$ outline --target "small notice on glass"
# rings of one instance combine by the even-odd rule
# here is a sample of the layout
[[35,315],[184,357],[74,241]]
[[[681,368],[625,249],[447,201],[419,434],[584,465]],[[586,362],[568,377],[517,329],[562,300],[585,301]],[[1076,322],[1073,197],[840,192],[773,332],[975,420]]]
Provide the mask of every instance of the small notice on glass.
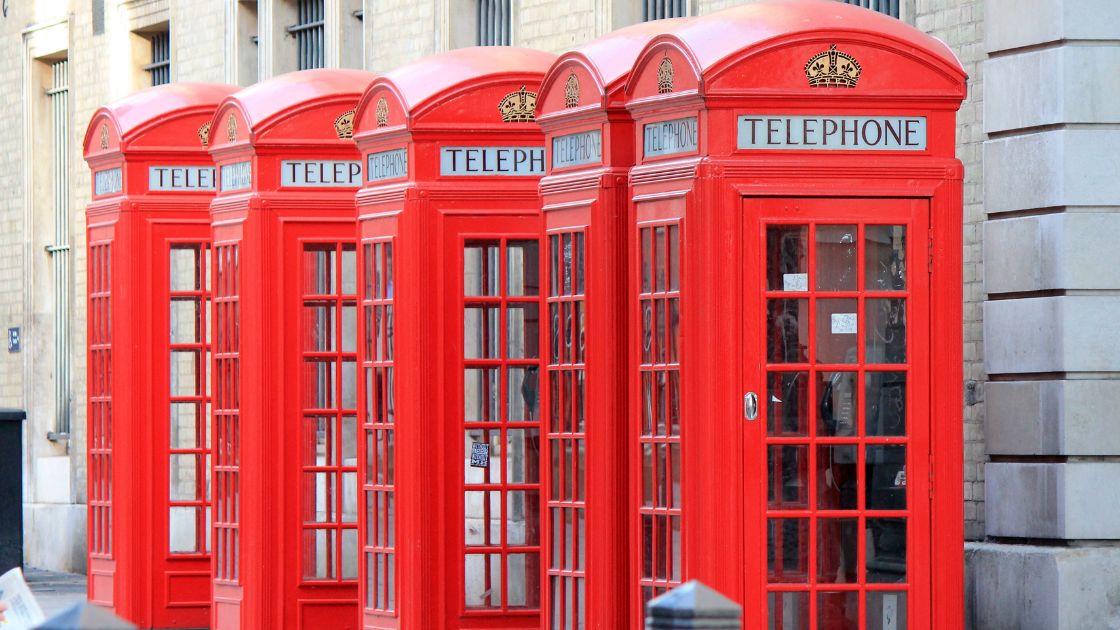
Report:
[[831,316],[831,334],[857,334],[857,313],[833,313]]
[[808,291],[807,273],[787,273],[783,275],[783,291]]
[[487,443],[472,443],[470,463],[471,467],[486,468],[489,466],[489,448]]

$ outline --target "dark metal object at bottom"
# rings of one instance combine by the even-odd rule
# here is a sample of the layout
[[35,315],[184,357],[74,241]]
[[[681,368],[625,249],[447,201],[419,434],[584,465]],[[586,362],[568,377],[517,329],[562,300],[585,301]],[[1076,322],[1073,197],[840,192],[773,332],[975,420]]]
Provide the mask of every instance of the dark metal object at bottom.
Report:
[[23,443],[22,434],[26,412],[18,409],[0,408],[0,575],[13,567],[23,567],[23,511],[22,488]]

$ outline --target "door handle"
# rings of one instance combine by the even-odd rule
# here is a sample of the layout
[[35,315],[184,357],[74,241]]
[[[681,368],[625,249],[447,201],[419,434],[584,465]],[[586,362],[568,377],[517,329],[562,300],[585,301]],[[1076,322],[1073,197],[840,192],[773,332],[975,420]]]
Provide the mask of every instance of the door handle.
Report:
[[751,421],[757,419],[758,413],[758,395],[754,392],[749,392],[744,395],[743,407],[744,419]]

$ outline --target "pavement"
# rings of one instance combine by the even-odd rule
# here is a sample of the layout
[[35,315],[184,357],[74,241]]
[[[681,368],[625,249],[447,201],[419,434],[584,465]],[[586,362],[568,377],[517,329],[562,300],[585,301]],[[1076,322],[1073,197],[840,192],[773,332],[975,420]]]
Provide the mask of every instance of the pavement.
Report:
[[86,575],[56,572],[30,567],[24,567],[24,573],[25,579],[36,598],[47,619],[75,603],[85,601],[87,590],[87,580]]

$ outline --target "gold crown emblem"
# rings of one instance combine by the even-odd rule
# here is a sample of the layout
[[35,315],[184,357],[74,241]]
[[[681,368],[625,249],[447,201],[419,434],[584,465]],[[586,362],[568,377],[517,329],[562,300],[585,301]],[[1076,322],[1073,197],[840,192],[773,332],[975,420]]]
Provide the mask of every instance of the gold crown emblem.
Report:
[[339,139],[348,139],[353,137],[353,121],[355,110],[352,109],[343,113],[336,118],[334,122],[334,129]]
[[388,124],[389,106],[385,97],[381,97],[378,101],[375,108],[376,124],[377,127],[386,127]]
[[855,88],[861,73],[861,67],[854,57],[847,53],[837,50],[836,45],[832,44],[828,50],[820,52],[809,59],[805,66],[805,73],[811,87],[842,87]]
[[208,121],[199,128],[197,133],[203,147],[208,147],[209,143],[209,139],[211,127],[211,121]]
[[237,123],[233,114],[230,114],[227,119],[227,140],[231,143],[236,141],[237,137]]
[[564,94],[565,108],[572,108],[578,106],[580,98],[580,84],[574,71],[568,78],[565,84]]
[[519,90],[506,95],[500,102],[498,107],[504,122],[534,122],[537,94],[526,90],[524,85]]
[[659,65],[657,73],[657,77],[658,93],[664,94],[673,92],[674,74],[674,69],[672,61],[668,56],[665,56]]
[[109,136],[108,132],[107,125],[103,124],[100,131],[100,148],[104,150],[109,148]]

